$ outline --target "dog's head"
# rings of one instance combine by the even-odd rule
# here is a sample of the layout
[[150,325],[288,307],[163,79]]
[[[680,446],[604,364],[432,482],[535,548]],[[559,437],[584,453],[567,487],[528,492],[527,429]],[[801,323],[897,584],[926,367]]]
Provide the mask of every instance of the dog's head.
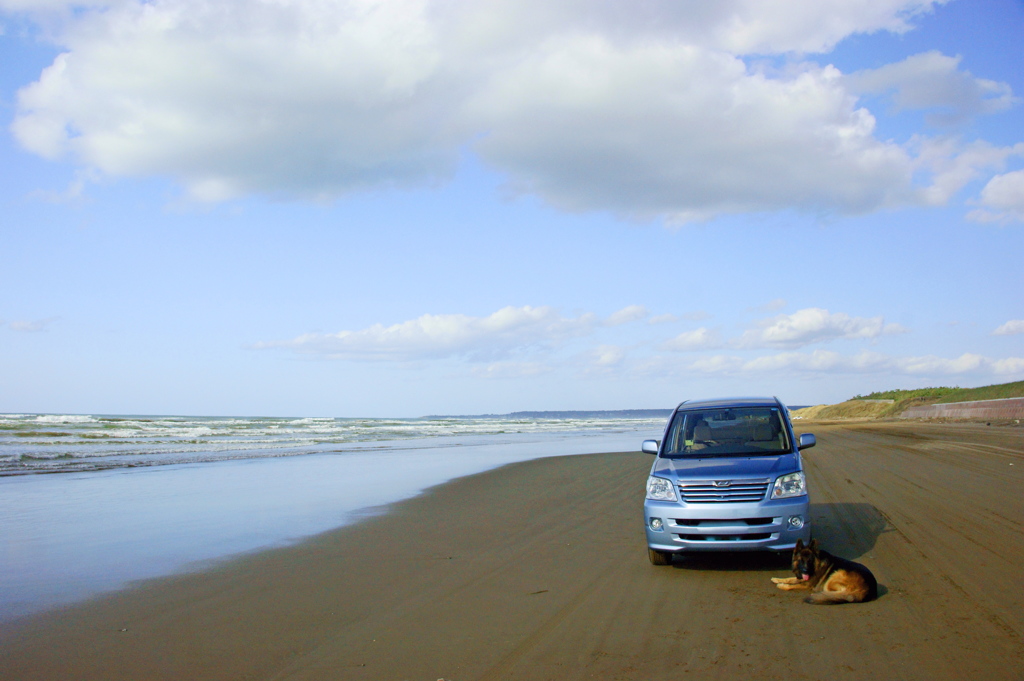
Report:
[[792,570],[796,577],[802,581],[809,581],[816,571],[816,565],[819,554],[817,539],[812,539],[805,547],[802,540],[798,539],[793,551],[792,562]]

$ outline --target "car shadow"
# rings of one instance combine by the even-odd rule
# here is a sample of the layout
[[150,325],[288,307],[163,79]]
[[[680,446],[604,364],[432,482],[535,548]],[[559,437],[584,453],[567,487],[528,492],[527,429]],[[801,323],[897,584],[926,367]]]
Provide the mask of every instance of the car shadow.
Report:
[[873,549],[880,535],[894,530],[887,519],[874,505],[863,503],[811,503],[809,512],[812,524],[812,536],[817,539],[821,548],[837,556],[852,560],[856,560]]
[[672,567],[676,569],[702,571],[768,571],[777,572],[781,569],[788,569],[791,559],[789,553],[780,553],[769,551],[757,551],[755,552],[710,552],[692,553],[683,555],[677,554],[673,557]]
[[[809,510],[812,526],[812,537],[817,539],[821,548],[835,555],[852,560],[856,560],[871,550],[882,533],[893,531],[886,517],[871,504],[859,503],[812,503]],[[780,553],[768,551],[748,552],[723,552],[677,554],[673,557],[672,568],[686,570],[743,571],[776,571],[790,568],[791,552]]]

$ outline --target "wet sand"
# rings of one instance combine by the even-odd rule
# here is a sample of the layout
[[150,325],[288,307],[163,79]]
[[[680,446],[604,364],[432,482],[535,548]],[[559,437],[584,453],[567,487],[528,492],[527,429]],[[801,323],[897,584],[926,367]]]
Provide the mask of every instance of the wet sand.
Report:
[[1024,427],[890,422],[840,425],[799,424],[817,434],[819,445],[805,454],[815,535],[827,550],[869,565],[882,587],[876,603],[823,607],[805,605],[798,594],[776,590],[768,578],[786,575],[789,562],[770,555],[744,554],[688,557],[662,568],[648,564],[641,525],[642,488],[652,458],[638,453],[562,457],[525,462],[446,483],[377,516],[297,545],[232,560],[201,573],[147,582],[137,588],[0,627],[0,678],[11,681],[25,679],[466,679],[649,679],[663,676],[723,679],[1024,679],[1024,597],[1019,585],[1024,550]]

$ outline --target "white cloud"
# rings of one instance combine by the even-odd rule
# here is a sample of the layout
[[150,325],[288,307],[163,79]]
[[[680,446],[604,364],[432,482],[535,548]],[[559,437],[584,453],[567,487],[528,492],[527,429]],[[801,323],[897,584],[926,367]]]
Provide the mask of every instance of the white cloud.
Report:
[[661,345],[661,349],[671,351],[692,351],[703,350],[720,347],[722,343],[718,332],[702,327],[695,330],[684,332],[665,342]]
[[959,69],[960,57],[948,57],[934,50],[912,56],[900,62],[873,69],[855,72],[845,78],[849,86],[856,93],[893,93],[893,100],[897,109],[927,109],[939,111],[928,115],[932,123],[943,125],[960,123],[974,116],[999,112],[1008,108],[1016,101],[1008,84],[973,77],[969,72]]
[[41,13],[58,11],[62,12],[69,11],[75,8],[98,7],[112,6],[118,4],[123,4],[124,0],[0,0],[0,10],[12,12],[22,12]]
[[436,32],[426,19],[427,3],[416,0],[325,2],[318,0],[208,3],[202,0],[169,0],[157,3],[126,2],[102,12],[81,12],[67,25],[63,40],[68,48],[34,83],[19,92],[19,112],[11,128],[24,146],[48,159],[70,154],[83,163],[116,175],[174,175],[197,199],[218,200],[249,192],[308,197],[332,195],[355,188],[428,181],[445,176],[454,168],[456,139],[445,111],[445,96],[430,85],[441,60]]
[[1001,325],[992,332],[992,335],[1011,335],[1024,334],[1024,320],[1010,320]]
[[875,119],[842,87],[837,69],[808,66],[796,76],[772,79],[753,72],[738,57],[675,44],[620,45],[600,36],[573,36],[547,44],[495,75],[470,103],[470,109],[489,131],[475,146],[484,159],[508,173],[512,190],[537,194],[556,206],[573,211],[600,209],[640,218],[664,215],[672,222],[699,220],[721,213],[782,209],[786,207],[856,213],[911,200],[912,160],[903,148],[874,138]]
[[918,139],[913,142],[921,147],[914,164],[919,171],[929,174],[931,181],[930,185],[921,190],[920,197],[923,202],[932,205],[943,205],[969,182],[980,176],[983,172],[1002,167],[1006,159],[1012,155],[1024,155],[1024,142],[1011,147],[996,147],[984,141],[978,141],[968,144],[962,143],[959,139],[950,137],[938,139]]
[[506,379],[529,378],[549,373],[553,370],[550,366],[537,362],[500,361],[481,366],[474,366],[471,373],[478,377],[488,379]]
[[[429,314],[388,326],[379,323],[359,330],[305,334],[289,340],[258,343],[255,348],[286,350],[318,359],[404,362],[455,361],[475,377],[487,379],[518,379],[550,374],[574,373],[580,377],[617,376],[673,378],[698,375],[739,377],[768,376],[824,376],[857,374],[997,377],[1008,381],[1024,376],[1024,357],[991,358],[974,352],[955,357],[891,355],[867,350],[852,354],[820,349],[804,352],[794,348],[840,338],[869,339],[904,330],[897,325],[885,323],[883,317],[861,318],[813,307],[770,319],[733,341],[721,339],[719,330],[703,327],[680,334],[659,344],[641,340],[631,346],[606,342],[599,336],[612,333],[613,324],[643,319],[647,309],[632,305],[603,319],[589,312],[566,317],[552,307],[510,306],[483,317],[460,314]],[[1024,320],[1011,320],[994,331],[995,335],[1024,333]],[[21,330],[40,330],[40,321],[33,326],[23,322]],[[714,349],[732,347],[730,353],[714,353]],[[759,348],[782,348],[762,355]]]
[[86,198],[86,189],[89,184],[98,182],[102,179],[94,168],[82,168],[75,170],[73,179],[68,184],[64,191],[38,190],[29,193],[28,198],[48,203],[59,204],[77,204],[83,202]]
[[1013,221],[1024,222],[1024,170],[1019,170],[1012,172],[995,176],[987,184],[981,192],[979,203],[985,206],[988,210],[980,209],[967,214],[970,219],[981,222],[990,222],[1007,223]]
[[627,349],[618,345],[600,344],[583,353],[569,362],[567,366],[575,365],[579,370],[580,375],[586,377],[596,377],[613,375],[620,371],[624,364],[627,357]]
[[757,312],[772,312],[777,311],[783,308],[788,304],[786,300],[782,298],[776,298],[762,305],[748,308],[748,311]]
[[[875,138],[875,120],[837,69],[801,60],[799,53],[826,51],[853,33],[908,30],[914,17],[938,4],[929,0],[718,0],[654,0],[637,4],[526,0],[219,0],[124,0],[90,3],[2,1],[8,10],[63,10],[54,33],[64,51],[36,82],[20,90],[12,131],[23,146],[47,158],[65,157],[114,176],[171,176],[195,199],[216,201],[253,192],[283,198],[333,198],[356,190],[440,182],[451,175],[465,146],[507,175],[510,189],[537,194],[556,206],[683,222],[733,212],[786,209],[853,214],[950,195],[947,189],[922,193],[914,178],[922,167],[915,148]],[[957,87],[974,87],[983,107],[1005,100],[1005,86],[976,79],[945,57],[926,55],[933,72],[910,60],[883,78],[907,101],[947,101]],[[744,56],[791,53],[792,68],[776,72],[750,67]],[[958,146],[944,157],[950,164],[964,150]]]
[[52,317],[44,319],[28,321],[28,320],[11,321],[8,325],[11,330],[19,332],[32,333],[46,331],[51,324],[59,318]]
[[833,313],[821,308],[807,308],[788,315],[781,315],[761,323],[758,328],[746,331],[736,344],[740,347],[799,347],[805,345],[839,339],[870,339],[886,334],[902,333],[906,330],[896,324],[886,324],[881,316],[872,318],[852,317],[844,313]]
[[[543,306],[505,307],[486,317],[477,317],[461,314],[425,314],[415,319],[388,326],[379,323],[360,330],[345,330],[335,333],[307,333],[290,340],[258,342],[253,346],[257,349],[287,349],[304,354],[333,359],[405,361],[458,357],[479,362],[527,351],[549,350],[571,339],[594,334],[599,328],[616,326],[642,319],[649,314],[645,307],[633,304],[602,319],[591,313],[583,313],[576,317],[564,317],[554,308]],[[602,345],[596,350],[595,361],[602,365],[618,364],[625,352],[613,345]],[[506,363],[496,362],[496,371],[507,372]]]
[[[824,52],[849,35],[883,30],[900,33],[910,30],[909,18],[930,11],[934,5],[943,4],[946,0],[935,2],[928,0],[884,0],[877,2],[845,2],[841,0],[818,2],[814,0],[743,0],[735,3],[691,3],[684,9],[693,9],[694,4],[719,5],[719,12],[732,14],[727,20],[717,24],[717,44],[736,53],[774,53],[787,51],[808,52]],[[679,12],[680,18],[685,17],[685,10]]]
[[606,319],[605,324],[611,326],[615,326],[639,320],[646,318],[649,314],[648,310],[644,306],[638,305],[630,305],[612,314]]
[[689,367],[690,370],[697,371],[703,373],[734,373],[742,370],[744,363],[743,359],[738,357],[722,355],[715,355],[702,357],[694,361]]
[[992,367],[992,360],[973,353],[964,353],[958,358],[944,358],[931,356],[904,358],[894,361],[899,369],[905,373],[912,374],[957,374],[980,370],[985,366]]
[[565,0],[555,3],[544,0],[477,0],[465,4],[476,11],[468,11],[456,3],[477,39],[499,44],[520,38],[523,33],[530,32],[544,39],[551,35],[572,32],[601,32],[623,41],[631,39],[669,39],[711,50],[737,54],[768,54],[825,52],[850,35],[884,30],[899,33],[911,29],[910,20],[947,0],[873,0],[869,2],[851,2],[843,0],[656,0],[640,3],[594,2],[590,0]]
[[570,338],[590,333],[599,322],[594,315],[584,314],[574,318],[565,318],[551,307],[509,306],[486,317],[475,317],[461,314],[423,315],[415,319],[387,327],[381,324],[354,331],[346,330],[331,334],[315,333],[305,334],[291,340],[256,343],[257,349],[280,348],[332,359],[347,359],[409,361],[434,358],[462,357],[478,361],[504,356],[519,350],[556,344]]
[[1014,376],[1024,374],[1024,358],[1012,358],[994,359],[967,352],[957,358],[946,358],[934,356],[902,357],[864,351],[854,355],[844,355],[833,351],[817,350],[810,353],[788,352],[749,359],[725,355],[703,357],[689,365],[685,370],[709,374],[731,374],[736,375],[773,373],[850,374],[873,373],[893,373],[911,375],[949,376],[967,374],[998,376]]
[[989,361],[993,372],[997,375],[1010,377],[1013,376],[1024,376],[1024,358],[1013,357],[1002,359]]
[[600,345],[592,351],[593,364],[603,367],[615,366],[621,364],[626,355],[625,351],[622,347],[614,345]]

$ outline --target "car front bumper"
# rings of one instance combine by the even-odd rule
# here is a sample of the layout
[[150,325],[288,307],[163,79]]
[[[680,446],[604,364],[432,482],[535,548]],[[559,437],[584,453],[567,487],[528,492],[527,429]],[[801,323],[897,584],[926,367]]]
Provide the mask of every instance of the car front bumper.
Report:
[[[649,548],[659,551],[669,552],[791,550],[798,539],[808,542],[811,534],[808,497],[804,496],[791,499],[771,500],[757,503],[713,504],[685,504],[646,500],[644,506],[646,535]],[[799,517],[804,522],[800,528],[790,526],[790,518]],[[661,530],[652,529],[652,519],[661,519]]]

